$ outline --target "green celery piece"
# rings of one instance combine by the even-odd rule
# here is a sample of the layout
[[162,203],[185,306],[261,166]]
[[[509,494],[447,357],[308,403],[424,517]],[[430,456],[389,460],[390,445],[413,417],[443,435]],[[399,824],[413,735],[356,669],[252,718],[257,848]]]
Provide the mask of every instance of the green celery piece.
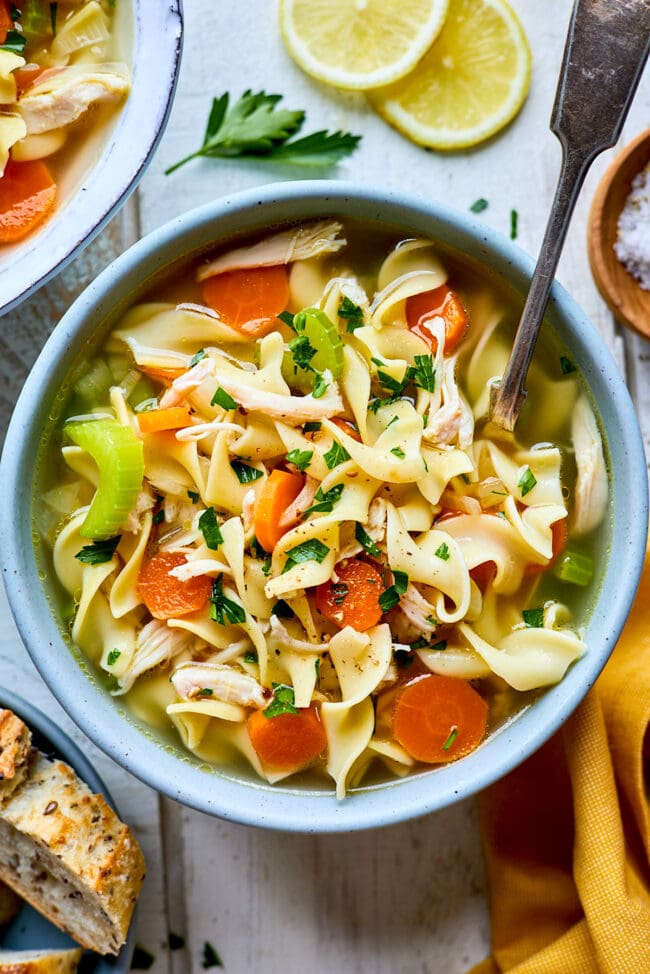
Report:
[[73,384],[73,389],[84,409],[89,410],[103,403],[107,400],[110,387],[115,384],[114,376],[107,364],[101,359],[94,359],[89,364],[86,370]]
[[310,372],[305,369],[296,366],[291,351],[284,351],[281,367],[282,375],[285,380],[292,390],[296,390],[304,394],[308,394],[312,391],[314,380],[314,373]]
[[94,540],[102,540],[115,536],[128,514],[136,504],[144,475],[143,444],[130,427],[124,426],[112,419],[74,421],[67,423],[64,429],[71,440],[90,454],[96,462],[99,472],[99,484],[94,498],[80,531],[82,537]]
[[571,549],[566,549],[557,562],[553,570],[554,574],[562,581],[584,587],[591,582],[594,572],[594,562],[590,555]]
[[344,360],[344,345],[336,326],[323,311],[313,308],[308,308],[298,313],[294,318],[294,327],[298,335],[305,335],[316,352],[309,364],[313,370],[321,373],[328,369],[335,380],[342,375]]

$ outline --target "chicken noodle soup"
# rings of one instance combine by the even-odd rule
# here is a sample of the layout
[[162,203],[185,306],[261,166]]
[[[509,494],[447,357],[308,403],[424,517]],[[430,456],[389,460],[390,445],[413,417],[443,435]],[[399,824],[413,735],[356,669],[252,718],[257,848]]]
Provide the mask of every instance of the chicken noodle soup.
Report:
[[608,482],[598,428],[575,363],[547,339],[529,378],[530,395],[516,437],[491,430],[486,421],[490,379],[503,372],[516,315],[512,304],[485,274],[425,239],[401,240],[385,228],[324,220],[282,230],[204,261],[125,313],[96,357],[73,374],[61,436],[58,478],[44,497],[56,575],[73,602],[71,637],[138,716],[163,733],[170,728],[187,750],[217,766],[243,760],[270,783],[305,769],[331,777],[338,796],[378,772],[395,776],[464,757],[545,687],[557,682],[586,648],[580,636],[597,577],[593,539],[606,510]]
[[24,238],[42,223],[52,211],[61,195],[61,183],[67,184],[66,171],[72,172],[76,181],[79,175],[78,157],[83,154],[82,142],[88,142],[90,129],[107,122],[107,113],[123,102],[130,88],[130,71],[121,60],[115,29],[118,17],[117,4],[125,0],[61,0],[57,3],[29,0],[15,4],[0,0],[0,244],[11,244]]

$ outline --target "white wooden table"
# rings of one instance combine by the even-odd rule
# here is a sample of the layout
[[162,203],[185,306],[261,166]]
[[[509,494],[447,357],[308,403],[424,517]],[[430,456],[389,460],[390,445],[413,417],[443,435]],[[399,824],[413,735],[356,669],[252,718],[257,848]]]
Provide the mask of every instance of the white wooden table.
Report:
[[[35,671],[15,631],[4,596],[0,593],[0,683],[28,696],[64,726],[92,758],[142,841],[150,868],[138,919],[138,943],[153,955],[152,974],[199,974],[205,941],[215,946],[228,974],[285,974],[307,968],[314,974],[460,974],[486,954],[490,937],[475,801],[468,801],[419,821],[368,833],[321,837],[272,834],[215,820],[160,798],[97,751],[64,714]],[[185,50],[178,93],[167,132],[134,201],[66,272],[0,323],[0,415],[7,421],[21,383],[45,338],[76,293],[134,237],[147,232],[186,209],[223,194],[293,175],[258,163],[196,162],[168,178],[163,170],[200,143],[212,96],[228,90],[236,97],[248,88],[284,94],[287,107],[307,109],[306,132],[322,127],[341,128],[364,134],[361,149],[333,174],[338,178],[398,188],[445,201],[465,211],[479,195],[490,201],[481,218],[507,235],[512,208],[519,212],[518,244],[534,255],[539,246],[558,171],[560,151],[547,127],[572,0],[512,0],[530,39],[534,60],[531,93],[520,115],[506,132],[473,152],[438,156],[411,145],[372,113],[362,96],[326,90],[302,74],[287,57],[278,35],[276,4],[265,0],[186,0]],[[613,351],[634,395],[648,445],[650,434],[650,351],[641,339],[620,332],[597,293],[588,268],[585,234],[589,203],[611,151],[598,160],[581,195],[558,275],[584,308]],[[623,144],[648,125],[650,114],[650,71],[645,74],[624,133]],[[169,931],[183,938],[186,947],[168,950]]]

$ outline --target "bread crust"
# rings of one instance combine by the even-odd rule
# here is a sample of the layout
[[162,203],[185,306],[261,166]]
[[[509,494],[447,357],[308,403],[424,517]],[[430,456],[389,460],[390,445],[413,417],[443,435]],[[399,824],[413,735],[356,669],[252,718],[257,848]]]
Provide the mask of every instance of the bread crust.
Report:
[[22,905],[22,900],[16,893],[3,883],[0,882],[0,928],[11,921],[20,909]]
[[46,951],[48,950],[10,952],[0,951],[0,974],[76,974],[83,952],[80,948],[68,950]]
[[0,709],[0,802],[9,796],[23,781],[27,772],[28,762],[31,749],[31,732],[21,719],[7,709]]

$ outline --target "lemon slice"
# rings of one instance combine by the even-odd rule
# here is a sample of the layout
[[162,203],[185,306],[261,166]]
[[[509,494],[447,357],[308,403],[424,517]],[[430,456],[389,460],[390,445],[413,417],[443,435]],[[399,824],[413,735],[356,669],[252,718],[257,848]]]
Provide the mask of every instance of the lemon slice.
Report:
[[304,71],[316,78],[339,88],[361,90],[387,85],[405,76],[425,53],[440,31],[448,10],[449,0],[280,0],[280,28],[289,53]]
[[454,0],[442,30],[431,48],[411,73],[396,84],[369,94],[371,104],[387,121],[416,143],[439,149],[458,149],[472,146],[488,138],[506,125],[516,114],[525,100],[530,85],[531,55],[526,36],[517,17],[504,0]]

